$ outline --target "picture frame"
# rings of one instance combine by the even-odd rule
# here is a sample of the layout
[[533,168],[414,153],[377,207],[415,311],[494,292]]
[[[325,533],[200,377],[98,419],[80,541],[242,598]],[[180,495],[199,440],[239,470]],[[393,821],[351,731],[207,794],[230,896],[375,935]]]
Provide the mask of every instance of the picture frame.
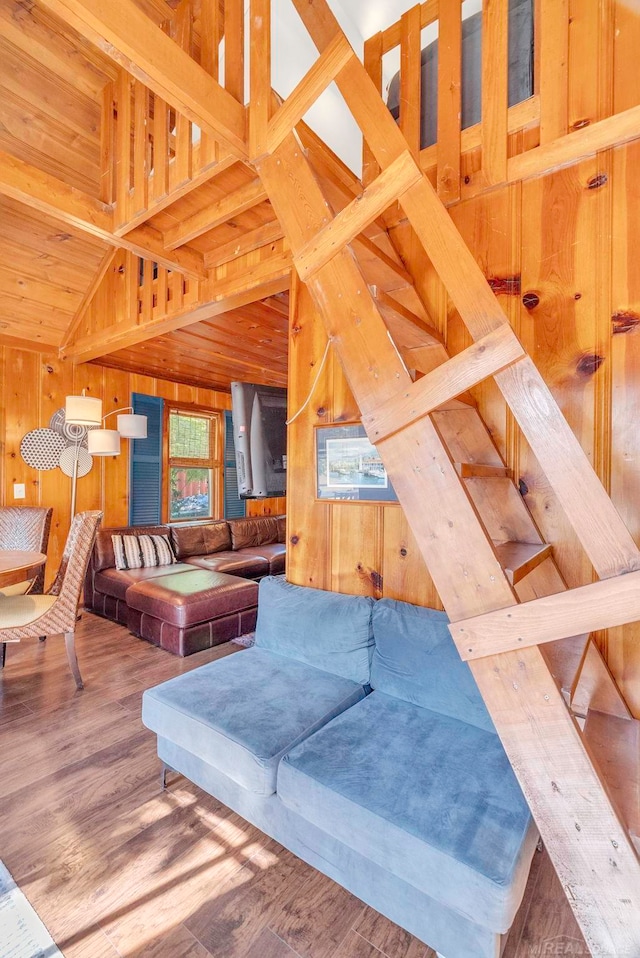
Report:
[[317,498],[321,500],[375,502],[397,502],[397,497],[377,449],[369,440],[360,422],[316,427],[316,464]]

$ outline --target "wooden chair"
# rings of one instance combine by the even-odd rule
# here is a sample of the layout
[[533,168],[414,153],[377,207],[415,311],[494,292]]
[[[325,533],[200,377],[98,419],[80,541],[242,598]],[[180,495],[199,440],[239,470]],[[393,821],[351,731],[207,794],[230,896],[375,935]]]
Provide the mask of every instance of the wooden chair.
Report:
[[[12,506],[10,507],[0,507],[0,549],[34,551],[46,553],[48,544],[53,508],[22,506]],[[0,593],[5,596],[30,593],[39,594],[44,593],[45,565],[33,580],[0,589]]]
[[69,664],[79,690],[83,685],[75,651],[75,629],[85,575],[98,527],[102,517],[102,512],[94,511],[77,514],[72,522],[59,569],[53,584],[46,595],[26,594],[7,597],[0,600],[0,667],[4,666],[4,651],[6,643],[19,641],[24,638],[36,638],[64,633]]

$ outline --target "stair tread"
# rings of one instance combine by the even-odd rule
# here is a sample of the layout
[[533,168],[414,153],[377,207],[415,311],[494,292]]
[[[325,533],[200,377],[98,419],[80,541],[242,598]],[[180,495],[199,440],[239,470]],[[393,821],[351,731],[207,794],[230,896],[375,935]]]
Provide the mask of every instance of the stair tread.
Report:
[[516,541],[507,541],[495,544],[496,552],[501,565],[511,584],[514,585],[545,559],[551,555],[552,546],[545,543],[532,543]]
[[589,634],[583,634],[540,645],[541,652],[554,679],[561,690],[565,700],[568,706],[585,654],[586,647],[589,640]]
[[456,462],[454,465],[461,478],[471,478],[475,477],[488,478],[509,478],[512,472],[505,466],[475,462]]
[[595,711],[628,720],[633,717],[622,695],[595,642],[591,642],[586,652],[571,698],[571,707],[574,714],[586,717],[589,711]]
[[636,847],[640,849],[640,721],[607,714],[590,709],[587,714],[584,730],[584,735],[596,759],[621,816],[627,827]]

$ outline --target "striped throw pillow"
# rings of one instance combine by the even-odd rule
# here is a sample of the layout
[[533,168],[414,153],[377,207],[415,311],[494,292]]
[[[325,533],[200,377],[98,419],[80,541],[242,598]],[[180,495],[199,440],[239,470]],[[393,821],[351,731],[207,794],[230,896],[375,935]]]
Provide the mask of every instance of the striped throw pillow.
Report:
[[176,558],[169,539],[167,535],[127,535],[113,534],[112,541],[117,569],[122,570],[157,567],[176,563]]

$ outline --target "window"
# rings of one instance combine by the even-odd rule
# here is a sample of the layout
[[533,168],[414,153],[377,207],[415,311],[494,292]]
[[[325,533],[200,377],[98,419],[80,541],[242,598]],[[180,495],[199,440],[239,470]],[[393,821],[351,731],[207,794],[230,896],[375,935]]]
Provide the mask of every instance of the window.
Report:
[[222,459],[222,418],[220,413],[182,408],[172,405],[167,408],[168,432],[168,521],[218,518],[222,513],[223,464]]

